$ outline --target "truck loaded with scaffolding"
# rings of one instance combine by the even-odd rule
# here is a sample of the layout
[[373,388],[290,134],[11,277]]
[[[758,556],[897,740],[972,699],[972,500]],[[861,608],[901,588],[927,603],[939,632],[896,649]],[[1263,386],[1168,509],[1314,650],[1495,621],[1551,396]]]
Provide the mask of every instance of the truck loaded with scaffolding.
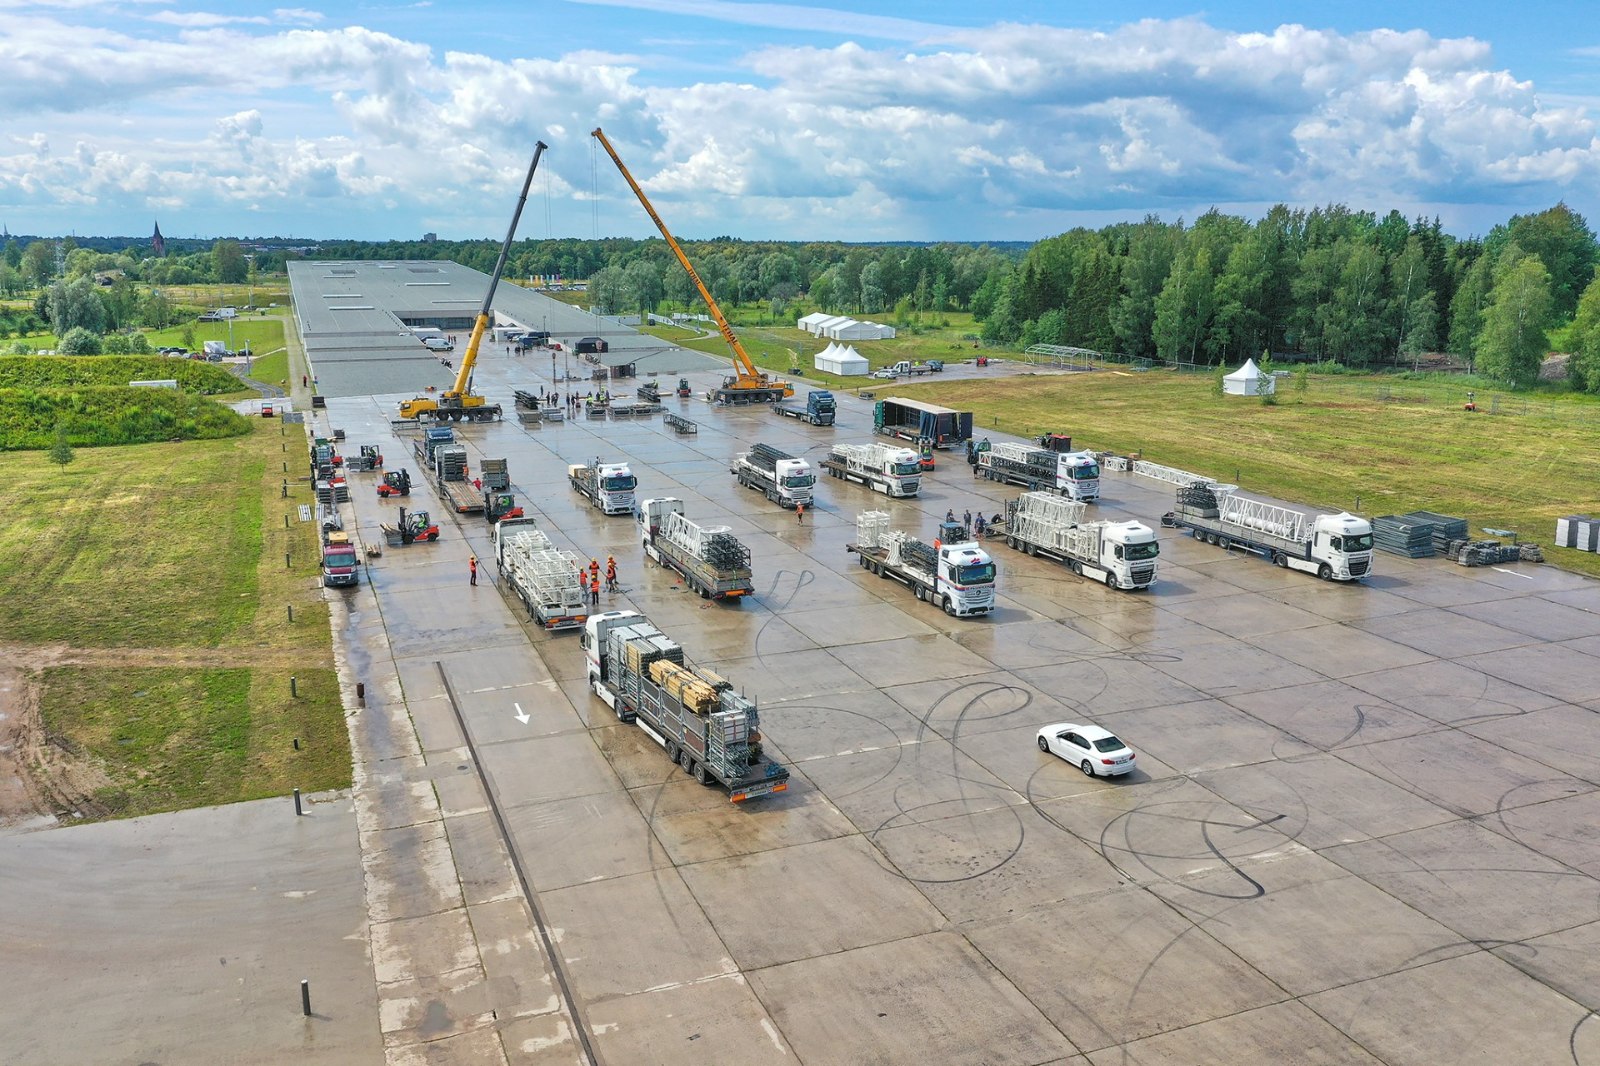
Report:
[[761,491],[767,499],[789,509],[811,504],[816,478],[807,460],[763,443],[758,443],[750,451],[737,453],[730,468],[741,485]]
[[573,553],[556,548],[534,519],[526,517],[501,519],[494,528],[495,557],[497,567],[506,584],[526,606],[531,617],[547,630],[556,631],[581,628],[588,616],[587,602],[584,592],[582,563]]
[[913,497],[919,493],[922,472],[918,454],[910,449],[889,444],[874,443],[870,444],[837,444],[832,447],[828,458],[820,464],[831,476],[856,482],[892,497]]
[[900,581],[912,590],[917,599],[929,601],[957,618],[991,613],[995,607],[996,568],[991,556],[974,542],[930,545],[903,532],[888,529],[889,514],[872,510],[858,515],[856,543],[846,545],[848,552],[855,553],[861,566],[882,578]]
[[1100,498],[1100,466],[1093,453],[1087,451],[1065,452],[1011,442],[999,442],[976,452],[975,477],[1016,485],[1031,491],[1054,491],[1073,500],[1089,502]]
[[757,704],[736,691],[727,680],[690,662],[679,645],[635,611],[600,613],[587,619],[582,639],[590,687],[624,722],[634,722],[664,749],[669,758],[703,785],[716,784],[727,790],[733,803],[786,791],[790,774],[784,766],[767,758],[763,750]]
[[642,547],[648,558],[679,573],[687,586],[703,598],[736,600],[753,592],[750,550],[724,526],[701,526],[684,516],[682,500],[668,497],[641,501],[637,517]]
[[1083,521],[1085,504],[1049,492],[1029,492],[1008,504],[1003,534],[1008,546],[1028,554],[1059,560],[1075,573],[1101,581],[1109,587],[1128,590],[1147,588],[1155,582],[1159,549],[1153,530],[1139,522]]
[[1175,509],[1162,517],[1163,526],[1190,531],[1195,538],[1227,549],[1236,547],[1265,556],[1281,567],[1313,573],[1326,580],[1355,581],[1370,575],[1374,542],[1372,526],[1367,520],[1349,513],[1307,515],[1293,509],[1237,495],[1237,486],[1200,481],[1177,488]]
[[634,510],[634,496],[637,480],[626,463],[603,463],[597,458],[590,464],[573,464],[568,467],[569,481],[572,487],[606,515],[632,514]]

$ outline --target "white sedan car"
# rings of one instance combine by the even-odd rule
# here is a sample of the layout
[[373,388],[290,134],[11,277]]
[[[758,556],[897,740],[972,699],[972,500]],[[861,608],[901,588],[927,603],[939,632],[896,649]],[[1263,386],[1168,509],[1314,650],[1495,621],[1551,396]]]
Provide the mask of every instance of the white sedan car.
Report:
[[1059,723],[1042,728],[1038,733],[1037,742],[1040,750],[1057,756],[1077,766],[1088,776],[1115,776],[1131,772],[1136,766],[1136,754],[1117,736],[1099,726],[1071,723]]

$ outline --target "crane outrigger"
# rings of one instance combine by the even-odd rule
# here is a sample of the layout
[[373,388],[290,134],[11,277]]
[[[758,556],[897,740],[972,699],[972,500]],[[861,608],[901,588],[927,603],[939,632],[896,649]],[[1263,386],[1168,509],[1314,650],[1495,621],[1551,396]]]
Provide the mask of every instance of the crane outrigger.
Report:
[[486,403],[484,396],[471,392],[471,375],[476,362],[483,335],[489,326],[493,299],[505,267],[516,230],[536,170],[547,145],[539,140],[507,233],[501,248],[482,307],[475,321],[470,340],[453,386],[437,398],[419,397],[400,403],[399,412],[402,419],[418,419],[492,421],[501,418],[502,407]]
[[599,127],[591,132],[609,155],[664,238],[669,247],[687,272],[718,326],[720,333],[732,350],[736,375],[724,380],[722,387],[713,391],[714,400],[723,404],[742,404],[774,402],[793,395],[795,390],[788,382],[771,377],[756,368],[706,286],[685,254]]

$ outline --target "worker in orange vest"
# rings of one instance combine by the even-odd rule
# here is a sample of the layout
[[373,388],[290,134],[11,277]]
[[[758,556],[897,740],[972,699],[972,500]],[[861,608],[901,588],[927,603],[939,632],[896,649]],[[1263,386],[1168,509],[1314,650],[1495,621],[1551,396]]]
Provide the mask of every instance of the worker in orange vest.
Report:
[[598,608],[599,602],[600,585],[598,575],[594,575],[591,579],[589,588],[591,605]]
[[592,558],[589,569],[591,583],[597,583],[599,574],[599,563],[597,558]]
[[616,592],[618,589],[617,578],[617,568],[614,556],[608,556],[606,571],[606,587],[608,592]]

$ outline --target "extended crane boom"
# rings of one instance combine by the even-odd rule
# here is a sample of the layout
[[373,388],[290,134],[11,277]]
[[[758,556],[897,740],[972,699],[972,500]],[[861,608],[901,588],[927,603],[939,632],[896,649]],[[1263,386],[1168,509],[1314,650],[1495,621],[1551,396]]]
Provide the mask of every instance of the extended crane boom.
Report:
[[787,382],[770,377],[756,368],[696,270],[599,127],[591,132],[611,158],[691,279],[718,326],[720,333],[733,352],[736,376],[725,380],[723,386],[713,393],[719,403],[739,404],[773,402],[794,395],[793,387]]
[[491,277],[489,285],[453,386],[436,400],[431,397],[420,397],[400,403],[400,417],[409,419],[427,416],[438,419],[489,421],[501,416],[501,406],[487,404],[484,397],[470,391],[471,377],[477,358],[483,334],[489,326],[493,299],[506,264],[519,220],[535,173],[547,144],[538,141],[515,210]]

